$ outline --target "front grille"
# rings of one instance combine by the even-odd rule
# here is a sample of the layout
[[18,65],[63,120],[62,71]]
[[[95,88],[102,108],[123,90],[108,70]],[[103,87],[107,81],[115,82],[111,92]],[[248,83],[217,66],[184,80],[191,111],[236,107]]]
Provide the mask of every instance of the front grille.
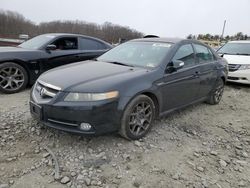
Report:
[[35,85],[35,87],[33,91],[33,98],[36,102],[41,103],[45,103],[49,102],[52,98],[54,98],[61,89],[62,88],[60,88],[56,86],[51,85],[41,81],[37,81]]
[[59,91],[52,88],[48,87],[44,85],[39,82],[37,82],[36,86],[35,90],[36,88],[36,90],[39,94],[42,99],[49,99],[54,97]]
[[240,67],[242,65],[236,64],[231,64],[227,65],[229,66],[229,71],[232,72],[237,71]]
[[228,80],[239,80],[239,78],[237,77],[232,77],[228,76]]

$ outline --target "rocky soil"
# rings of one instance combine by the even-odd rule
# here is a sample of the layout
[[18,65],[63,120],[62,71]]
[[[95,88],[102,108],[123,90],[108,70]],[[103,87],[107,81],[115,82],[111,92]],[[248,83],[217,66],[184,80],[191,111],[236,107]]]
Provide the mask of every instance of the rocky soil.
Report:
[[[143,139],[139,141],[128,141],[115,134],[96,137],[85,137],[45,128],[32,119],[29,113],[29,89],[18,94],[8,95],[0,94],[0,188],[12,187],[17,188],[50,188],[69,187],[76,188],[93,187],[118,188],[141,187],[147,188],[156,187],[167,187],[171,188],[194,187],[200,188],[205,187],[217,188],[238,187],[250,187],[250,87],[238,85],[228,85],[225,89],[223,99],[219,105],[213,106],[206,104],[199,104],[171,114],[160,120],[156,120],[152,131]],[[59,168],[55,167],[58,162]]]

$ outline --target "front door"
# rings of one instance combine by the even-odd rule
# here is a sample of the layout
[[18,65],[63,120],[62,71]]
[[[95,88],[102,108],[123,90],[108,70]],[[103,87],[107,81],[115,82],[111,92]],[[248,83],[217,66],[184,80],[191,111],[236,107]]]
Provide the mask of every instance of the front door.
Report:
[[42,66],[42,70],[44,71],[60,66],[75,62],[79,61],[79,55],[80,51],[78,45],[78,38],[76,37],[63,37],[54,41],[52,44],[56,46],[56,48],[55,50],[45,51],[47,57],[43,60]]

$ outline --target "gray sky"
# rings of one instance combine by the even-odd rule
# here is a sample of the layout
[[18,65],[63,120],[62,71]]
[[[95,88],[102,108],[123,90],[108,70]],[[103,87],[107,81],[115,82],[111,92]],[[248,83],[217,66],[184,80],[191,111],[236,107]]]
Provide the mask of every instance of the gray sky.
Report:
[[47,21],[60,20],[81,20],[101,24],[106,21],[133,28],[146,34],[155,34],[160,36],[177,37],[185,37],[189,34],[209,33],[214,34],[221,34],[224,20],[227,20],[225,35],[230,35],[241,31],[246,34],[250,35],[250,0],[0,0],[0,9],[16,11],[22,14],[28,19],[36,23]]

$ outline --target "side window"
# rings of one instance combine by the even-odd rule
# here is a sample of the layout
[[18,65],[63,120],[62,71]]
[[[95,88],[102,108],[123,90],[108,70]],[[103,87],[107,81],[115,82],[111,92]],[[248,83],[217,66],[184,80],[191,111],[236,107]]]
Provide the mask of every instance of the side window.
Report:
[[185,66],[190,66],[195,65],[195,57],[193,48],[191,44],[186,44],[182,46],[177,50],[177,51],[173,58],[173,60],[180,60],[184,62],[186,64],[183,66],[187,67]]
[[78,45],[77,38],[75,37],[64,37],[66,38],[62,38],[58,39],[51,44],[54,44],[56,46],[56,50],[74,50],[78,49]]
[[106,46],[103,44],[97,41],[90,39],[84,38],[80,38],[80,45],[82,50],[102,50],[106,49]]
[[206,47],[201,45],[195,44],[194,45],[196,51],[196,55],[200,63],[204,63],[213,61],[214,59],[214,57],[211,51]]

